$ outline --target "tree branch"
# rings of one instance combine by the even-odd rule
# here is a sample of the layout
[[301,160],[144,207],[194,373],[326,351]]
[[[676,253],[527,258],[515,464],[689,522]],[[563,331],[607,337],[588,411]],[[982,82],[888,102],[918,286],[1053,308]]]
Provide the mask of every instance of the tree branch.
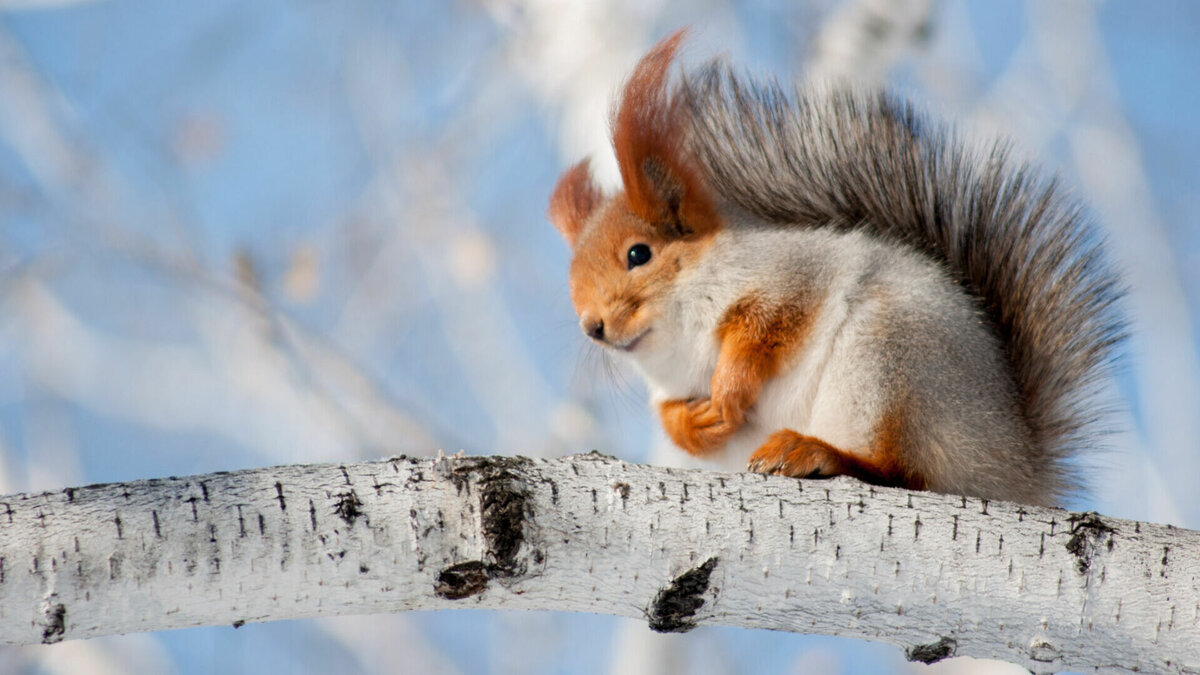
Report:
[[350,465],[293,466],[85,487],[0,499],[0,643],[22,644],[201,625],[418,609],[479,608],[601,612],[647,620],[658,631],[683,631],[704,623],[872,638],[903,646],[910,659],[931,662],[956,654],[1005,659],[1038,671],[1063,670],[1196,672],[1200,670],[1200,532],[1063,511],[869,486],[846,478],[818,481],[641,466],[595,454],[550,460],[495,457],[390,460]]

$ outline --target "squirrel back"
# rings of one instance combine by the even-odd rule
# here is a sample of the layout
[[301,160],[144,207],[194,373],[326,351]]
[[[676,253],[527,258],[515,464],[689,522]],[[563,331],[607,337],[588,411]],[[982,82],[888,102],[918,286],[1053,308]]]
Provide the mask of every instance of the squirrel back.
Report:
[[[837,448],[796,428],[772,435],[751,457],[750,468],[794,475],[848,474],[876,482],[1054,503],[1078,487],[1069,459],[1078,450],[1096,440],[1094,393],[1125,330],[1117,308],[1121,283],[1104,256],[1102,240],[1077,203],[1024,162],[1014,160],[1008,144],[968,145],[949,130],[889,95],[841,89],[787,94],[779,85],[741,80],[720,62],[686,74],[671,92],[666,74],[682,36],[680,32],[657,45],[639,64],[614,115],[614,142],[626,190],[609,199],[590,183],[584,163],[565,174],[551,202],[551,218],[576,249],[571,288],[587,334],[609,346],[633,352],[637,344],[613,342],[587,313],[591,296],[576,288],[599,286],[603,273],[578,240],[606,236],[629,276],[641,273],[635,261],[671,245],[676,268],[711,258],[712,241],[753,241],[751,231],[776,228],[815,234],[790,246],[825,247],[819,232],[850,239],[861,251],[879,245],[912,251],[945,277],[920,293],[942,294],[944,285],[966,297],[950,329],[988,334],[967,340],[974,350],[993,351],[1004,372],[996,375],[980,364],[978,376],[1001,381],[976,404],[967,400],[955,414],[975,415],[972,405],[989,407],[977,426],[986,435],[987,419],[1003,417],[1019,462],[1037,473],[1037,495],[985,485],[940,484],[929,465],[913,459],[920,447],[892,450],[884,446],[900,434],[916,443],[943,442],[952,457],[956,434],[927,429],[933,421],[890,422],[886,414],[871,422],[874,440],[859,448]],[[771,330],[785,316],[814,320],[801,301],[782,300],[791,310],[748,308],[739,296],[716,318],[709,398],[658,402],[668,434],[692,454],[705,454],[729,441],[755,410],[771,404],[759,400],[762,385],[733,404],[725,402],[729,380],[776,380],[794,357],[773,354],[780,342]],[[757,351],[731,365],[729,324],[744,325],[746,315]],[[900,355],[895,370],[931,368]],[[731,427],[700,443],[695,434],[720,426]],[[882,386],[883,395],[896,397],[904,382]],[[660,272],[655,283],[679,288],[683,275],[664,281]],[[649,225],[645,233],[628,227],[633,221]],[[813,285],[798,271],[795,286]],[[642,239],[649,252],[634,256]]]

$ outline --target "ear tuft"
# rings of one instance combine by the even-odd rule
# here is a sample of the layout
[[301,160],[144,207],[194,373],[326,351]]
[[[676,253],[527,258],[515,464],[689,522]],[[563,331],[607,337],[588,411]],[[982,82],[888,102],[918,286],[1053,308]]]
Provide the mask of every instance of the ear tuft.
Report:
[[589,162],[586,158],[563,173],[550,199],[548,217],[570,246],[574,247],[577,238],[592,211],[603,201],[603,194],[592,182],[589,169]]
[[626,193],[631,207],[638,216],[663,230],[664,236],[683,237],[716,229],[719,224],[706,184],[687,146],[688,113],[679,96],[671,96],[667,87],[668,71],[687,30],[682,30],[658,43],[641,59],[624,89],[613,118],[613,143]]

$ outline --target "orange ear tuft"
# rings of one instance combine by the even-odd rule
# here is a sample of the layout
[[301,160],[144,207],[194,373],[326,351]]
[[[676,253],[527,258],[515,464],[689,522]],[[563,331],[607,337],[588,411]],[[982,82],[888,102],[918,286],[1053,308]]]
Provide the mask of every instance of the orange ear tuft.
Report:
[[589,161],[585,159],[574,165],[562,175],[550,199],[548,217],[566,240],[572,248],[589,215],[603,201],[603,194],[592,182],[589,169]]
[[668,70],[687,30],[682,30],[658,43],[642,58],[625,87],[613,120],[613,143],[630,206],[639,217],[665,230],[664,235],[677,237],[717,229],[719,222],[704,180],[687,149],[687,111],[677,96],[672,97],[667,90]]

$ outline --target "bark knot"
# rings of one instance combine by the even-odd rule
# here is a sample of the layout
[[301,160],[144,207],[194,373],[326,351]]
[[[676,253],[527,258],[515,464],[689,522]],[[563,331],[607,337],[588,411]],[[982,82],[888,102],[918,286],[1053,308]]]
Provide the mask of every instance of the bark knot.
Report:
[[911,662],[921,662],[927,664],[931,664],[953,656],[957,649],[957,641],[952,638],[943,636],[936,642],[916,646],[906,649],[906,659]]
[[489,576],[482,562],[477,560],[455,564],[446,568],[439,574],[435,588],[435,593],[440,597],[452,600],[459,600],[482,592],[488,584]]
[[648,612],[649,618],[649,627],[656,632],[686,632],[697,626],[694,618],[696,613],[705,603],[704,595],[708,590],[712,573],[718,563],[718,557],[712,557],[699,566],[677,576],[657,594]]

